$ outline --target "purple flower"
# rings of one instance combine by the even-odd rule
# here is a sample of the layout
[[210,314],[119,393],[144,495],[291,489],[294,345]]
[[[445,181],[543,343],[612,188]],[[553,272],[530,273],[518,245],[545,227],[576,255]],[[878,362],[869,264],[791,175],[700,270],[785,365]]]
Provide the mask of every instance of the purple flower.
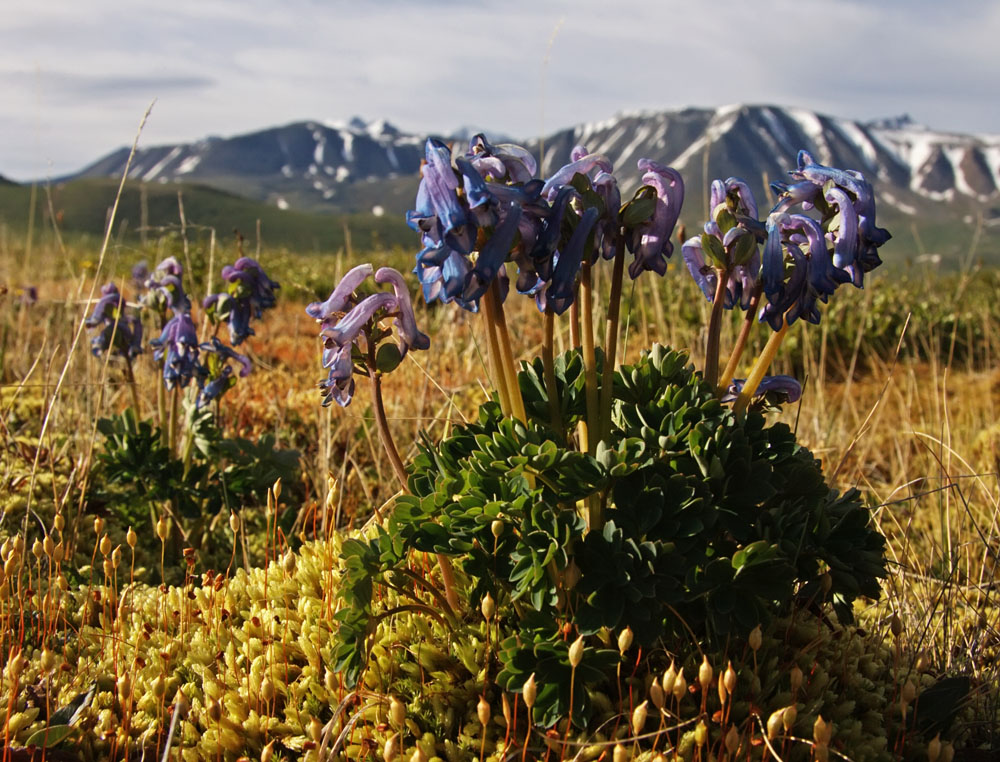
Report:
[[634,279],[643,271],[651,270],[662,276],[666,271],[666,260],[673,253],[673,246],[670,239],[684,201],[684,187],[682,178],[676,170],[646,159],[639,159],[638,168],[645,173],[642,179],[644,184],[652,187],[656,193],[656,202],[652,216],[634,228],[626,239],[629,250],[635,257],[629,268],[629,275]]
[[[800,399],[802,391],[801,385],[795,378],[785,375],[768,376],[763,379],[754,393],[753,397],[777,397],[786,403],[794,403]],[[720,399],[723,403],[735,401],[741,392],[745,384],[745,379],[734,379],[728,388],[726,394]]]
[[375,283],[392,285],[392,293],[380,292],[359,300],[353,293],[373,271],[370,265],[363,265],[350,270],[326,301],[310,304],[307,313],[321,322],[320,336],[323,340],[322,367],[328,370],[327,378],[318,384],[322,392],[322,403],[325,407],[335,400],[341,406],[349,405],[355,388],[353,373],[365,371],[355,368],[354,351],[355,346],[371,359],[377,349],[371,343],[380,341],[387,333],[378,326],[382,317],[393,317],[398,337],[397,347],[400,359],[412,348],[421,350],[429,348],[430,339],[417,328],[409,293],[402,275],[392,268],[381,267],[375,274]]
[[196,327],[188,313],[177,313],[165,326],[159,338],[151,341],[150,345],[155,349],[153,357],[155,361],[164,363],[163,377],[165,386],[169,390],[177,386],[185,388],[197,371],[199,346]]
[[473,165],[483,177],[496,182],[528,183],[533,179],[537,170],[535,159],[525,148],[512,144],[491,145],[483,134],[478,134],[470,142],[468,154]]
[[608,158],[600,154],[586,153],[586,149],[578,145],[573,152],[570,163],[562,167],[546,181],[541,191],[541,195],[551,201],[563,186],[569,185],[576,174],[587,175],[596,169],[608,173],[613,173],[613,166]]
[[425,149],[425,161],[416,201],[416,209],[407,213],[407,223],[415,230],[423,232],[435,244],[444,244],[465,254],[469,253],[475,241],[475,222],[459,197],[459,178],[452,166],[450,148],[438,140],[428,139]]
[[212,337],[211,341],[200,344],[200,349],[204,354],[202,363],[197,369],[200,389],[196,403],[199,408],[219,398],[237,382],[232,375],[233,369],[229,363],[231,359],[240,365],[239,377],[246,377],[251,372],[252,368],[249,358],[236,352],[224,344],[216,337]]
[[128,358],[134,357],[142,352],[142,323],[136,316],[125,312],[126,303],[115,284],[109,283],[102,287],[102,296],[97,302],[91,314],[85,321],[85,327],[99,329],[91,341],[92,354],[99,357],[111,349],[112,354]]
[[185,312],[190,311],[190,301],[183,288],[182,281],[183,268],[175,257],[166,258],[158,264],[155,270],[145,281],[145,287],[150,290],[143,297],[143,304],[150,306],[162,316],[166,314],[168,309],[178,312]]
[[539,291],[536,300],[540,310],[544,311],[547,307],[551,307],[556,314],[562,314],[571,305],[575,295],[575,280],[581,266],[585,245],[591,231],[599,216],[599,209],[590,206],[584,213],[577,224],[568,243],[559,253],[551,279],[545,291]]
[[225,291],[206,297],[202,304],[213,323],[227,322],[230,340],[233,345],[238,345],[255,332],[250,325],[251,317],[261,318],[264,310],[272,308],[276,302],[274,291],[281,286],[269,278],[258,263],[250,257],[240,257],[234,264],[223,266],[221,273],[222,279],[228,284]]
[[17,301],[20,305],[27,306],[31,306],[37,303],[38,299],[38,290],[36,286],[32,285],[20,287]]

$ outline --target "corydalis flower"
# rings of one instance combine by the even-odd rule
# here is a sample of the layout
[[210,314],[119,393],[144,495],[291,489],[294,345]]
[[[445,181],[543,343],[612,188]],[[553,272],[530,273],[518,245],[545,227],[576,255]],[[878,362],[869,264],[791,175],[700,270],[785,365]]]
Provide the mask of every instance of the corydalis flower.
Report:
[[320,335],[323,340],[322,366],[328,370],[327,378],[318,384],[323,394],[322,403],[325,407],[335,400],[341,406],[347,406],[352,399],[355,386],[353,375],[364,371],[355,368],[354,351],[368,352],[367,362],[374,358],[375,344],[386,335],[379,327],[379,321],[386,317],[393,317],[397,335],[397,365],[411,349],[425,350],[430,346],[430,339],[417,328],[410,297],[403,276],[395,269],[383,267],[373,274],[375,283],[392,285],[392,293],[382,292],[358,300],[354,292],[372,273],[372,267],[366,264],[354,268],[347,273],[326,301],[313,303],[307,306],[306,313],[321,323]]
[[714,301],[720,272],[727,276],[723,305],[725,309],[732,309],[737,303],[744,310],[749,308],[760,267],[760,258],[757,236],[763,236],[764,227],[757,219],[757,205],[748,185],[737,177],[724,181],[714,180],[711,187],[712,219],[705,224],[703,235],[690,238],[682,244],[682,254],[688,270],[709,301]]
[[225,291],[206,297],[202,305],[214,322],[223,321],[227,323],[232,345],[237,345],[256,332],[249,326],[251,317],[260,319],[264,310],[272,308],[276,302],[275,291],[281,286],[269,278],[257,261],[249,257],[241,257],[232,265],[227,265],[222,268],[222,279],[228,284]]
[[169,308],[176,313],[188,312],[191,308],[190,301],[183,288],[182,282],[183,268],[177,259],[171,256],[166,258],[159,263],[154,271],[145,281],[145,287],[150,290],[143,296],[143,303],[151,307],[164,316]]
[[217,337],[212,337],[211,341],[200,344],[200,349],[203,353],[203,362],[198,367],[198,371],[200,391],[197,400],[197,407],[201,407],[219,398],[236,383],[230,361],[236,362],[240,366],[239,377],[246,377],[251,372],[252,366],[249,358],[235,351],[221,342]]
[[188,313],[177,313],[165,326],[159,338],[153,340],[149,343],[155,349],[153,359],[164,364],[163,373],[165,387],[170,390],[177,386],[185,388],[198,369],[198,362],[199,345],[196,327]]
[[126,303],[115,284],[109,283],[102,287],[101,297],[97,302],[91,314],[85,321],[86,327],[99,329],[91,341],[92,354],[99,357],[109,350],[114,354],[131,359],[142,352],[142,323],[136,316],[125,312]]
[[626,239],[629,250],[635,258],[629,269],[630,276],[634,279],[643,271],[651,270],[662,276],[666,271],[666,259],[672,255],[673,247],[670,239],[677,222],[684,199],[684,185],[680,174],[675,170],[647,159],[639,159],[638,168],[645,173],[642,178],[643,185],[650,187],[655,191],[655,205],[651,216],[631,229]]

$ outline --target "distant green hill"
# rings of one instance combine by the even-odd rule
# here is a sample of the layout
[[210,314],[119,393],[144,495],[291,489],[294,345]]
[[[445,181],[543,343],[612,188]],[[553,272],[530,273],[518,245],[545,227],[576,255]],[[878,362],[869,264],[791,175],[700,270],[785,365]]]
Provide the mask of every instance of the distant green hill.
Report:
[[[344,215],[308,213],[281,209],[222,191],[198,185],[153,183],[145,186],[145,203],[147,210],[147,235],[150,240],[180,229],[178,194],[182,197],[187,226],[204,229],[214,228],[219,241],[231,240],[237,230],[253,245],[259,220],[263,244],[270,248],[285,248],[299,252],[334,251],[347,248],[346,241],[350,235],[350,248],[361,251],[394,246],[412,247],[415,243],[414,235],[399,215],[348,214]],[[52,186],[52,206],[61,232],[65,235],[101,236],[119,184],[111,179],[80,179]],[[26,229],[29,218],[31,187],[0,183],[0,222],[15,230]],[[120,202],[115,223],[115,236],[134,241],[140,238],[142,191],[137,183],[127,183]],[[52,230],[47,195],[42,187],[36,193],[35,231]]]

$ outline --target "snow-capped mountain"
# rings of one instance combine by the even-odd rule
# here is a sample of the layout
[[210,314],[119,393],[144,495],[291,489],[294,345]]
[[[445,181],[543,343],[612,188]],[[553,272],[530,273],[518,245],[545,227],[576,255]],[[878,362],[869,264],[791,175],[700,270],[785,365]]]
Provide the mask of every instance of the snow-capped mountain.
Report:
[[[701,193],[705,179],[737,175],[764,195],[766,183],[784,178],[801,148],[809,149],[819,162],[862,171],[875,185],[880,198],[904,214],[915,214],[922,208],[956,203],[981,205],[1000,202],[1000,135],[964,135],[933,131],[903,117],[866,123],[822,115],[803,109],[761,105],[736,105],[719,108],[627,114],[557,132],[544,140],[545,172],[567,162],[572,146],[581,144],[612,159],[626,194],[638,184],[637,159],[646,157],[679,168],[693,192]],[[226,139],[212,138],[190,144],[140,149],[129,174],[134,179],[149,182],[189,181],[209,185],[285,207],[362,211],[378,203],[389,213],[412,202],[425,136],[404,133],[384,121],[368,122],[356,119],[344,124],[298,123]],[[124,148],[87,167],[79,176],[121,175],[128,153]],[[537,153],[539,141],[524,142]]]

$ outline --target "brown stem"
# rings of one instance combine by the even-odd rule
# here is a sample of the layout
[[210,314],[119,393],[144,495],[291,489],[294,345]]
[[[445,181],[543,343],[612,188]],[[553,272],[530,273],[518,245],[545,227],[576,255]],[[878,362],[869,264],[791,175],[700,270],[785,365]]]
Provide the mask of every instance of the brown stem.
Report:
[[738,338],[717,386],[717,393],[720,397],[725,394],[734,376],[740,360],[745,349],[751,329],[756,322],[755,318],[760,301],[762,285],[759,283],[755,286]]
[[720,267],[716,268],[717,284],[709,324],[704,371],[704,380],[714,388],[718,381],[718,374],[720,343],[721,325],[727,284],[729,277],[729,268]]

